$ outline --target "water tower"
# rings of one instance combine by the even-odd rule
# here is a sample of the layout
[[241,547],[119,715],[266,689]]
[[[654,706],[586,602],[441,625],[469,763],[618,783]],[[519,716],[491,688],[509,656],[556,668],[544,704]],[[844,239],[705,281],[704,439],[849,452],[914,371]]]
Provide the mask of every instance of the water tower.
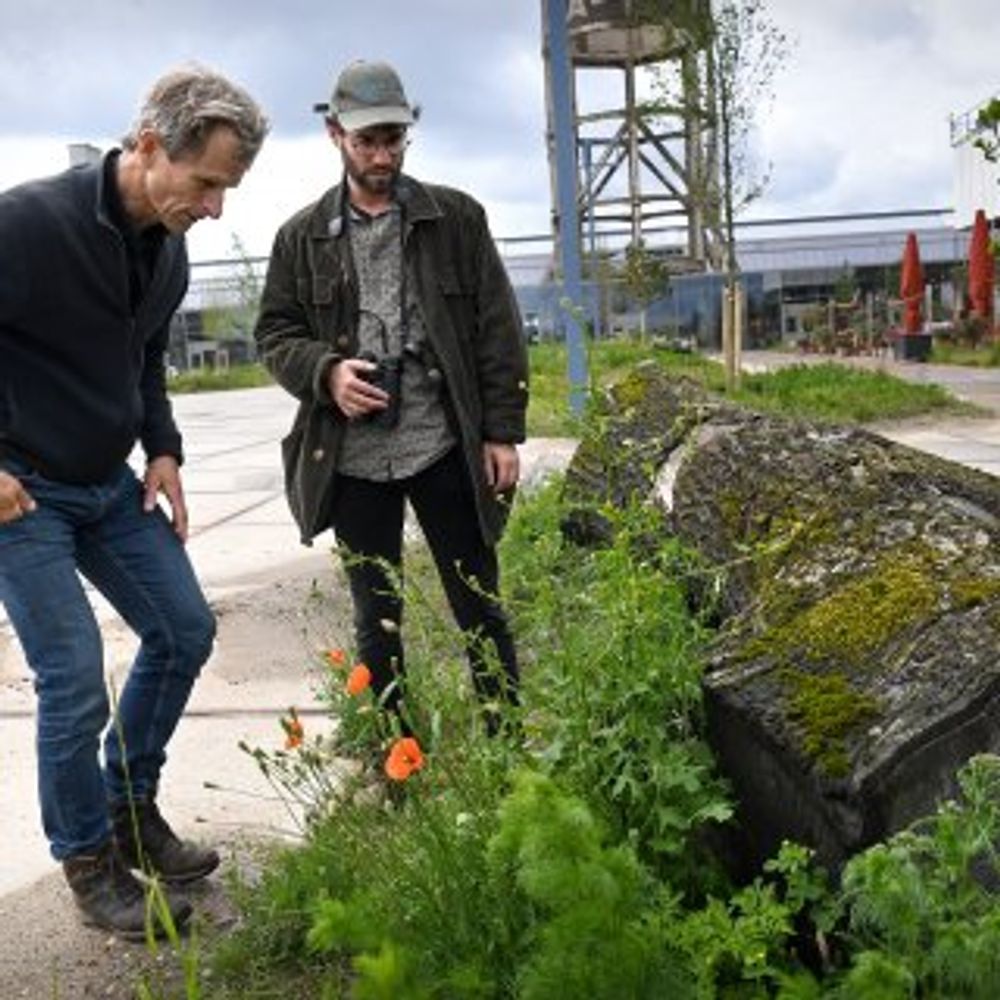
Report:
[[[590,251],[608,243],[672,243],[671,262],[676,270],[701,270],[718,265],[716,228],[712,224],[710,206],[718,172],[715,140],[703,109],[711,106],[707,67],[708,53],[698,41],[692,18],[708,15],[710,0],[542,0],[546,68],[548,143],[554,223],[561,240],[565,231],[558,223],[559,189],[574,188],[580,229]],[[637,69],[655,66],[657,77],[673,81],[674,99],[650,112],[637,94]],[[577,95],[585,89],[612,105],[580,110]],[[574,167],[568,170],[557,154],[559,147],[575,149]],[[568,93],[570,116],[554,113],[564,88]],[[568,52],[569,71],[551,62],[553,52]],[[553,37],[563,26],[553,5],[565,11],[565,37]]]

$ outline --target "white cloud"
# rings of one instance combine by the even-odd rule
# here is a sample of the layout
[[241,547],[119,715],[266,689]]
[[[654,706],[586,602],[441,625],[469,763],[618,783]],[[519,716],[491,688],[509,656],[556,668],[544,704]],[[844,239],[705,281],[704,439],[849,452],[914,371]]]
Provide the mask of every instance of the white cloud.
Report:
[[44,137],[15,134],[5,135],[0,132],[0,191],[29,179],[54,174],[66,168],[69,164],[68,146],[77,137]]
[[[995,52],[987,27],[995,17],[995,4],[971,0],[906,3],[889,0],[847,0],[839,4],[807,5],[787,0],[775,0],[771,10],[793,27],[798,43],[776,85],[776,103],[761,125],[762,146],[776,169],[768,200],[808,212],[945,206],[951,201],[952,161],[948,115],[975,105],[1000,88]],[[809,185],[800,167],[811,160],[817,167],[814,185]]]

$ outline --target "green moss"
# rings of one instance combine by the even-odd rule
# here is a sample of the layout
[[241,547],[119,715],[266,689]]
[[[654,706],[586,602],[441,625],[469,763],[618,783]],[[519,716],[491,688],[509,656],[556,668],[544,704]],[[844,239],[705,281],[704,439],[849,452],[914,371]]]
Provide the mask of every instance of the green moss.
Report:
[[799,552],[814,553],[819,547],[837,542],[843,517],[829,498],[810,495],[803,483],[769,482],[767,489],[748,495],[745,491],[730,490],[719,493],[716,504],[726,535],[752,557],[758,588],[765,589],[779,567]]
[[716,497],[715,502],[726,531],[727,538],[739,538],[742,513],[745,507],[745,500],[739,494],[721,490]]
[[1000,595],[1000,579],[992,579],[981,577],[963,577],[952,581],[950,585],[950,591],[953,603],[956,608],[961,609],[988,603]]
[[927,616],[937,604],[937,594],[929,563],[913,557],[896,562],[891,558],[884,558],[872,574],[850,583],[817,603],[803,615],[801,626],[811,652],[821,659],[844,656],[851,662],[858,662],[879,649],[909,625]]
[[821,548],[836,543],[840,537],[835,516],[827,509],[819,506],[804,517],[798,509],[791,507],[768,518],[765,525],[766,533],[759,542],[759,557],[757,569],[757,577],[761,591],[766,595],[775,579],[777,571],[790,559],[796,559],[800,553],[807,553],[809,558]]
[[779,676],[786,688],[786,702],[789,719],[800,730],[803,750],[824,772],[833,777],[845,776],[851,768],[845,739],[853,730],[878,716],[879,706],[877,700],[854,689],[843,674],[814,675],[789,668],[781,671]]
[[612,386],[610,390],[611,395],[616,405],[623,410],[627,410],[641,406],[649,394],[651,386],[649,379],[644,369],[640,366],[630,371],[627,376]]
[[899,550],[886,552],[869,574],[848,581],[832,592],[749,642],[744,652],[746,658],[768,655],[784,661],[805,659],[815,662],[835,662],[859,666],[898,634],[933,611],[938,601],[933,562],[911,552],[900,554]]

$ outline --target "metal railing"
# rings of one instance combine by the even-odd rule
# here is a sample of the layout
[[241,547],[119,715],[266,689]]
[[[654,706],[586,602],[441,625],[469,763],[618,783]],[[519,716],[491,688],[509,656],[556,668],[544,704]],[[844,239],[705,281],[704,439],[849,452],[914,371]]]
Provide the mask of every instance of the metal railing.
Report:
[[996,93],[992,98],[988,98],[968,110],[949,116],[950,140],[952,147],[957,147],[975,138],[983,130],[978,123],[978,117],[981,110],[993,100],[1000,99],[1000,93]]

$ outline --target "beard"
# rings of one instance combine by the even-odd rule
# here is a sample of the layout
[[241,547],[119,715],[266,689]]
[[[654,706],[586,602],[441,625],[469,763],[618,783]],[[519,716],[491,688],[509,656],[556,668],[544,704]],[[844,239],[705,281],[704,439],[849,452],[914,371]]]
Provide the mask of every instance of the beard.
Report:
[[402,158],[398,159],[391,167],[376,167],[368,165],[362,166],[346,149],[342,149],[342,158],[345,171],[350,180],[359,188],[367,193],[374,195],[383,195],[390,194],[394,191],[402,169]]

